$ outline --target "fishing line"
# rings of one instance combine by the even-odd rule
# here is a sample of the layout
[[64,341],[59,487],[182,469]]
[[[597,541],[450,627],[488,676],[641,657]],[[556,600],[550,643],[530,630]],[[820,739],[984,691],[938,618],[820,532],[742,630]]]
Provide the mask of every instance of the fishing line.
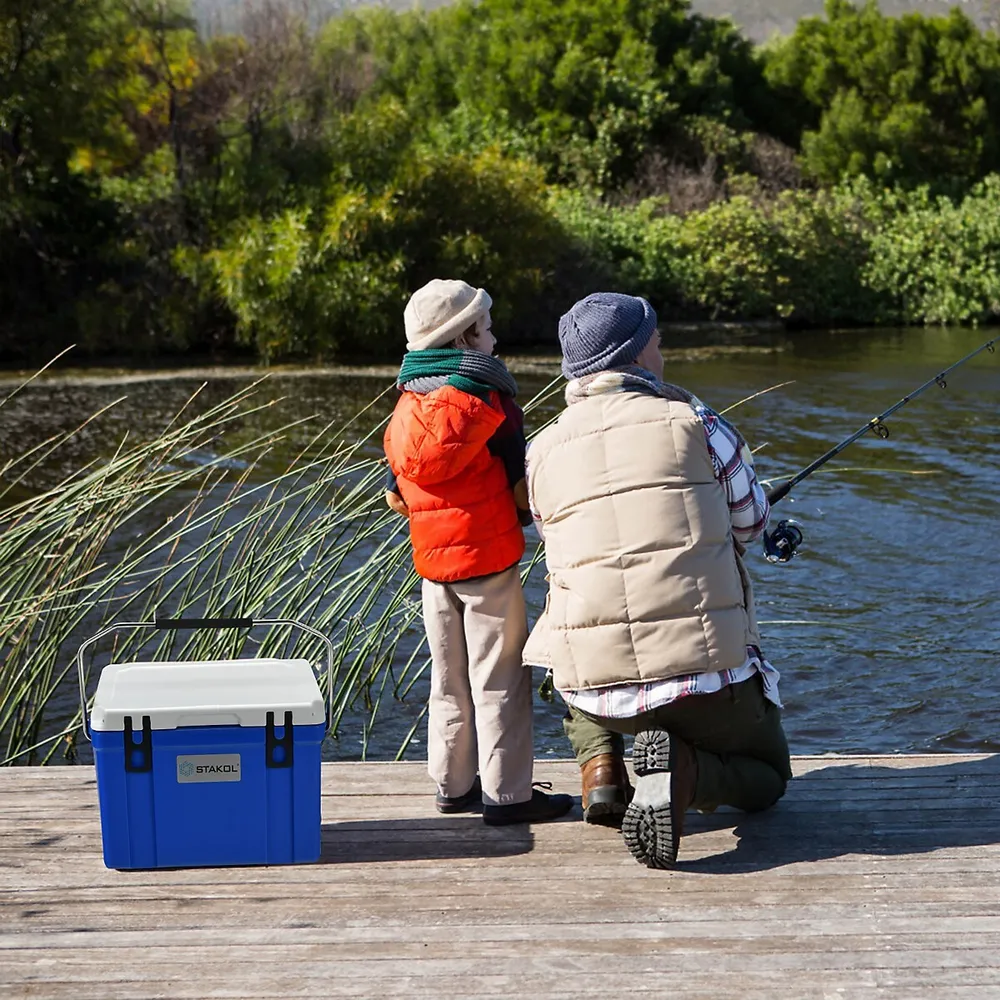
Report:
[[[940,372],[882,412],[872,418],[856,431],[779,486],[767,492],[767,499],[772,507],[786,496],[794,487],[868,432],[872,432],[882,439],[889,438],[889,429],[884,420],[935,384],[943,390],[948,386],[945,376],[984,351],[995,352],[997,339],[993,338]],[[792,519],[780,520],[773,530],[764,532],[763,539],[765,557],[769,562],[786,563],[792,559],[803,540],[801,526]]]

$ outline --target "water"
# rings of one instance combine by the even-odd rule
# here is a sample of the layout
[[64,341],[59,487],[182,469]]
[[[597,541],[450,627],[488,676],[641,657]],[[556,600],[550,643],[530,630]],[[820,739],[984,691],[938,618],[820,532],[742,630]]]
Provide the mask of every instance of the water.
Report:
[[[1000,355],[984,353],[949,377],[946,391],[934,387],[890,418],[888,441],[867,435],[802,484],[776,508],[776,516],[797,518],[807,536],[800,554],[789,565],[769,565],[757,551],[751,558],[766,655],[780,668],[786,727],[793,753],[838,753],[1000,750],[1000,578],[995,557],[995,515],[1000,488],[1000,441],[996,428],[1000,398]],[[781,482],[917,386],[988,338],[983,332],[955,330],[896,330],[747,338],[713,352],[668,351],[666,376],[720,409],[784,381],[793,383],[753,399],[729,414],[756,449],[760,477]],[[45,466],[35,476],[34,488],[57,481],[69,467],[110,449],[127,427],[139,436],[159,428],[202,379],[194,374],[145,373],[126,381],[115,375],[76,372],[26,389],[0,411],[0,459],[77,422],[97,408],[126,393],[129,398],[83,432],[59,465]],[[277,373],[264,392],[289,397],[280,415],[316,413],[325,419],[341,419],[360,408],[391,381],[390,370]],[[416,686],[411,697],[381,716],[367,750],[371,759],[391,758],[421,709],[427,686]],[[567,756],[558,697],[553,705],[535,699],[536,748],[539,756]],[[349,718],[326,752],[329,759],[356,759],[361,753],[361,717]],[[555,360],[536,360],[518,377],[526,400],[558,370]],[[241,373],[211,373],[205,398],[222,399],[248,378]],[[540,574],[527,593],[532,621],[544,598]],[[562,404],[557,400],[533,418],[538,423]],[[423,756],[423,731],[407,756]]]

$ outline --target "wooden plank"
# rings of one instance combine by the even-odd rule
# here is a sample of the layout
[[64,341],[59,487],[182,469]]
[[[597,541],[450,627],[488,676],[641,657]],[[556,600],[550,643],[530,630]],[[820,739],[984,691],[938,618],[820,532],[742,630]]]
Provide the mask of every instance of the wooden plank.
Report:
[[[521,943],[516,947],[465,949],[462,954],[446,949],[446,955],[438,954],[439,942],[432,954],[385,957],[357,953],[349,958],[328,957],[306,958],[293,948],[282,950],[268,964],[258,959],[252,951],[238,952],[232,957],[240,964],[251,963],[258,971],[284,962],[293,970],[296,981],[336,979],[341,985],[352,980],[361,992],[373,977],[424,979],[442,983],[451,978],[463,983],[487,970],[519,967],[519,975],[541,975],[557,967],[572,968],[575,974],[600,977],[609,965],[639,957],[623,941],[585,954],[577,950],[545,948],[544,942]],[[831,974],[855,972],[860,958],[877,978],[901,986],[932,970],[946,980],[950,971],[952,985],[967,985],[972,982],[1000,984],[1000,970],[988,968],[983,953],[867,950],[863,952],[814,950],[810,951],[729,952],[724,949],[678,951],[667,941],[645,946],[640,956],[643,975],[683,976],[711,971],[721,977],[727,974],[762,977],[776,971],[824,970]],[[226,949],[193,947],[165,962],[157,952],[113,956],[131,970],[129,979],[136,984],[149,980],[182,979],[194,956],[217,968],[226,963]],[[65,981],[66,956],[51,964],[39,954],[28,967],[13,966],[10,971],[24,980],[59,983]],[[99,962],[73,963],[75,983],[107,982],[109,970]],[[244,968],[242,978],[251,978]]]
[[[931,776],[938,772],[956,778],[972,778],[988,775],[1000,776],[1000,754],[922,754],[918,755],[792,756],[793,771],[796,777],[809,776],[809,780],[875,780],[871,771],[916,772],[916,776]],[[379,794],[377,790],[390,783],[394,794],[425,794],[431,785],[423,762],[353,762],[346,764],[324,764],[324,795]],[[21,767],[4,769],[3,794],[19,787],[41,787],[76,790],[82,787],[97,787],[92,767],[70,766],[42,768]],[[571,762],[540,759],[535,762],[535,777],[539,780],[551,780],[575,776]]]
[[[375,886],[390,883],[394,893],[431,894],[479,894],[496,879],[496,873],[485,866],[458,869],[442,866],[428,868],[397,865],[374,871],[368,866],[329,868],[329,876],[309,881],[310,898],[322,898],[329,894],[367,896]],[[984,880],[981,872],[954,872],[943,886],[938,880],[928,880],[924,871],[896,872],[891,879],[879,874],[834,871],[822,873],[806,871],[794,879],[799,893],[835,899],[837,895],[869,894],[876,888],[881,896],[908,896],[919,899],[996,897],[997,878]],[[254,870],[241,868],[238,878],[211,877],[212,869],[203,870],[208,879],[204,884],[171,878],[133,881],[126,876],[114,888],[116,900],[123,902],[174,900],[179,886],[185,887],[184,900],[241,898],[268,892],[271,885],[292,885],[290,880],[247,878]],[[687,876],[679,871],[670,874],[670,886],[683,889],[685,897],[724,898],[733,903],[745,896],[761,902],[789,893],[789,878],[774,875],[752,878],[744,874],[721,874],[710,879]],[[109,887],[106,880],[103,884],[27,886],[7,892],[4,902],[16,905],[87,905],[106,897]],[[558,869],[555,879],[547,874],[549,869],[504,866],[504,884],[508,891],[536,892],[538,882],[552,883],[556,891],[578,867],[568,866]],[[599,879],[609,879],[608,884],[595,886],[594,892],[611,895],[618,888],[612,879],[624,866],[602,866],[598,871]]]
[[[839,987],[831,995],[829,974],[824,970],[807,982],[801,972],[772,975],[768,989],[721,990],[718,977],[688,975],[682,980],[669,977],[669,994],[665,994],[664,976],[604,970],[597,976],[582,978],[571,968],[562,968],[524,980],[514,974],[478,975],[458,980],[454,977],[428,981],[411,977],[381,979],[365,984],[353,982],[340,983],[333,977],[300,983],[287,973],[282,976],[272,970],[265,975],[242,977],[235,983],[217,976],[196,980],[170,980],[121,986],[113,982],[86,985],[73,983],[28,985],[16,994],[5,994],[0,986],[0,997],[15,996],[20,1000],[72,996],[78,1000],[191,1000],[218,998],[222,1000],[282,1000],[286,998],[377,998],[392,997],[441,1000],[443,996],[457,1000],[507,1000],[516,995],[553,1000],[574,1000],[582,996],[621,996],[613,991],[623,986],[629,995],[725,1000],[738,997],[742,1000],[773,1000],[777,997],[794,997],[798,1000],[825,1000],[832,995],[847,1000],[879,998],[872,973],[860,972],[850,975],[847,987]],[[977,994],[933,994],[946,1000],[964,1000]]]
[[[922,812],[940,812],[947,815],[935,817],[935,821],[946,821],[949,815],[958,820],[977,813],[992,815],[1000,805],[1000,794],[978,788],[928,789],[902,788],[887,790],[881,795],[877,789],[860,789],[857,793],[844,791],[844,798],[833,798],[827,789],[800,785],[794,786],[775,808],[792,815],[825,815],[833,813],[869,813],[874,811],[892,813],[912,809],[914,795],[919,795]],[[45,797],[25,795],[5,803],[0,825],[40,824],[58,820],[63,825],[65,810],[64,796]],[[385,818],[380,796],[340,796],[323,800],[324,821],[332,822],[346,818]],[[395,796],[398,814],[441,821],[434,809],[432,797]],[[71,822],[75,829],[90,829],[89,821],[98,814],[95,809],[83,809]],[[721,810],[714,815],[721,817],[739,817],[738,812]],[[692,824],[699,824],[698,816],[692,816]]]
[[[793,918],[796,932],[831,938],[871,933],[876,923],[881,936],[926,933],[931,926],[940,934],[979,935],[1000,933],[1000,915],[938,915],[930,922],[918,912],[908,915],[872,911],[854,906],[847,914],[835,908],[828,914],[820,904],[811,910],[797,907],[775,913],[767,909],[754,910],[752,925],[745,909],[736,908],[730,913],[724,908],[702,917],[694,906],[671,915],[646,905],[632,908],[630,920],[622,920],[620,914],[602,914],[600,907],[594,907],[594,918],[585,925],[564,910],[540,913],[537,922],[548,939],[571,939],[584,944],[607,937],[609,925],[614,925],[614,940],[642,941],[662,937],[665,925],[675,922],[683,928],[696,927],[699,935],[740,940],[763,936],[781,936],[790,928],[789,918]],[[417,941],[431,928],[448,926],[448,933],[470,943],[491,940],[527,940],[538,935],[533,914],[500,906],[482,907],[478,911],[444,905],[424,912],[421,921],[399,911],[390,921],[378,921],[382,935],[397,940],[410,935]],[[220,927],[216,924],[182,929],[171,928],[156,932],[155,947],[184,949],[211,945],[252,947],[286,939],[289,931],[278,927]],[[325,927],[321,923],[293,928],[298,943],[327,944],[355,937],[366,940],[371,928],[353,923],[368,924],[367,911],[342,910],[331,914],[334,919]],[[36,931],[27,929],[0,935],[0,952],[23,947],[71,948],[80,946],[80,931]],[[128,929],[101,932],[100,948],[110,950],[151,946],[148,931]],[[316,917],[304,903],[298,911],[306,922]]]
[[[59,918],[58,911],[50,911],[48,919],[33,906],[4,916],[4,921],[15,926],[31,921],[33,937],[0,946],[0,954],[20,947],[42,947],[46,935],[62,933],[68,927],[101,934],[101,948],[119,950],[112,937],[139,923],[146,933],[167,933],[181,923],[209,927],[220,922],[235,932],[253,931],[262,927],[309,927],[317,918],[308,908],[274,901],[270,906],[164,905],[152,914],[146,906],[124,915],[111,913],[101,906],[90,916],[76,909]],[[823,947],[832,947],[832,938],[850,937],[862,932],[888,932],[882,919],[894,915],[888,905],[875,907],[862,899],[851,903],[837,902],[826,908],[774,904],[758,908],[742,906],[733,908],[732,919],[760,920],[776,938],[791,925],[801,924],[802,933],[824,939]],[[411,932],[423,942],[432,928],[447,929],[448,935],[465,940],[467,924],[511,919],[497,914],[495,908],[471,905],[466,901],[446,900],[436,907],[426,903],[415,905],[405,917],[388,907],[363,907],[364,919],[394,931],[405,938]],[[951,904],[944,906],[904,906],[894,919],[898,921],[899,933],[911,937],[935,921],[963,930],[941,932],[982,938],[995,936],[1000,929],[1000,913],[984,904],[960,908]],[[713,912],[714,920],[693,920],[693,909],[661,912],[653,923],[661,930],[668,925],[675,931],[693,928],[721,939],[725,938],[725,910]],[[530,912],[532,923],[548,928],[571,927],[564,909],[580,907],[579,894],[561,898],[563,909],[551,907],[534,912],[526,910],[528,899],[510,900],[523,912]],[[635,908],[609,903],[595,925],[619,940],[617,925],[628,921]],[[328,899],[325,908],[332,913],[356,906],[355,901]],[[325,943],[332,945],[345,939],[344,927],[339,926],[326,934]],[[976,919],[991,932],[966,930],[966,922]],[[865,911],[865,917],[853,917],[860,911]]]

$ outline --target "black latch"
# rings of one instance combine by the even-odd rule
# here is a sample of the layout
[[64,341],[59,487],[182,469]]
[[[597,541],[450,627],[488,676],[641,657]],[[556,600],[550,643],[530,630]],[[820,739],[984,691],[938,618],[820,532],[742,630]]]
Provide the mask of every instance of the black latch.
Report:
[[150,717],[143,715],[142,720],[142,734],[140,742],[134,742],[132,716],[125,716],[123,737],[124,749],[124,764],[126,772],[137,773],[150,772],[152,768],[152,734]]
[[293,713],[289,711],[284,712],[284,734],[280,739],[275,735],[274,712],[270,711],[266,713],[265,737],[266,768],[287,768],[293,765]]

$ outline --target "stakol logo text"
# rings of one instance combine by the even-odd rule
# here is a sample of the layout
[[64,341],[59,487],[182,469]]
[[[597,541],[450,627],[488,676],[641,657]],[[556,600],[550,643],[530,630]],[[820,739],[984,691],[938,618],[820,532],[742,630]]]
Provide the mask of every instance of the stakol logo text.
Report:
[[200,754],[178,756],[176,764],[177,781],[181,783],[198,782],[237,782],[241,780],[241,759],[239,754]]

